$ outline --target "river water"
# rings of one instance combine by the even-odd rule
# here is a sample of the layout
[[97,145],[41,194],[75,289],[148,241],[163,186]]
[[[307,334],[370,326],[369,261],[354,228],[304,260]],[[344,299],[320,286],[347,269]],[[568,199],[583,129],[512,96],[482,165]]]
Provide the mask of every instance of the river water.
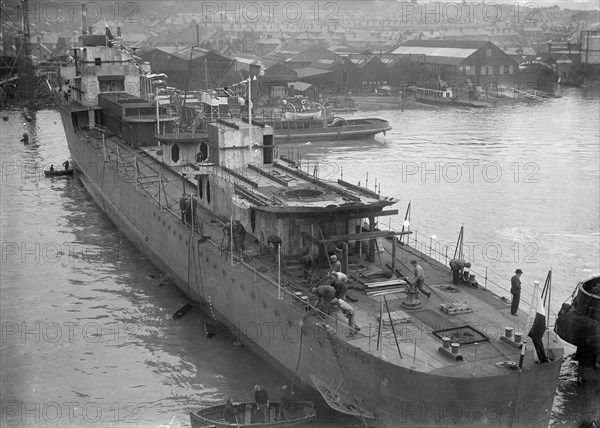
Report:
[[[42,170],[52,164],[58,167],[69,156],[60,117],[55,111],[39,111],[34,122],[27,123],[18,111],[4,112],[8,120],[1,122],[1,210],[2,230],[1,305],[2,330],[0,369],[1,378],[2,426],[189,426],[188,411],[233,397],[234,401],[250,400],[253,384],[262,382],[273,396],[286,379],[273,365],[234,343],[234,338],[222,331],[208,340],[204,334],[204,317],[195,309],[178,321],[170,317],[187,299],[119,233],[75,178],[44,179]],[[534,280],[543,284],[548,271],[552,270],[552,310],[555,314],[579,281],[600,272],[600,169],[599,89],[566,89],[561,96],[536,103],[518,103],[486,109],[414,109],[358,113],[355,117],[377,116],[389,120],[394,130],[370,140],[304,144],[280,148],[280,154],[298,157],[311,172],[318,163],[320,176],[360,183],[402,200],[395,207],[401,212],[390,224],[400,228],[408,202],[412,202],[410,226],[420,246],[441,258],[453,255],[460,227],[464,226],[465,253],[471,260],[479,282],[505,295],[513,270],[523,268],[523,300],[528,300]],[[595,389],[576,385],[574,363],[567,357],[553,410],[552,427],[577,426],[581,421],[600,420]],[[28,145],[18,142],[24,130],[32,136]],[[301,389],[298,394],[308,396],[310,391]]]

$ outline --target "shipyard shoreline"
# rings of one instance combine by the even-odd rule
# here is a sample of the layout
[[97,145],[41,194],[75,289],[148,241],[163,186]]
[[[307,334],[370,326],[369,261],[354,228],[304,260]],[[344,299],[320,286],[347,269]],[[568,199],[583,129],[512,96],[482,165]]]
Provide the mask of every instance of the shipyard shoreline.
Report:
[[[205,312],[234,329],[239,326],[265,326],[268,332],[274,324],[265,316],[265,311],[257,309],[254,301],[261,302],[265,309],[273,308],[285,322],[299,325],[305,314],[302,310],[277,299],[277,288],[257,284],[256,279],[269,280],[254,269],[255,282],[248,281],[249,265],[243,262],[228,270],[218,268],[222,263],[222,254],[213,242],[207,241],[200,243],[174,213],[165,212],[151,199],[135,189],[135,185],[117,170],[109,172],[111,166],[102,159],[101,150],[93,149],[81,131],[76,133],[66,112],[61,111],[70,149],[75,162],[83,171],[80,178],[95,201],[133,244],[156,265],[175,280],[184,293],[200,304]],[[312,341],[304,347],[323,350],[313,353],[311,361],[301,360],[298,375],[305,383],[310,384],[309,374],[316,373],[326,379],[339,368],[328,356],[337,355],[341,351],[353,358],[344,358],[344,364],[361,383],[368,384],[378,380],[382,373],[400,372],[391,378],[407,379],[401,386],[394,382],[392,388],[383,387],[380,397],[369,397],[377,402],[366,402],[383,416],[375,423],[379,426],[392,426],[399,423],[414,426],[418,419],[422,426],[457,423],[478,425],[483,422],[506,425],[516,414],[523,426],[545,426],[554,394],[554,385],[546,384],[545,389],[519,391],[519,387],[540,379],[554,379],[558,374],[563,355],[556,355],[554,362],[536,368],[536,372],[528,371],[521,376],[514,372],[499,379],[495,378],[497,397],[507,397],[503,401],[486,400],[481,396],[489,379],[466,380],[420,373],[380,361],[327,333],[308,319],[305,324],[319,334],[305,336],[304,340]],[[253,349],[261,349],[293,374],[302,342],[279,340],[269,334],[256,335],[247,327],[238,330],[246,343],[251,344]],[[220,227],[205,230],[205,235],[219,235]],[[222,286],[226,281],[240,285],[241,290]],[[508,405],[516,390],[519,406]],[[249,318],[238,318],[235,313],[254,314]],[[94,165],[101,174],[89,174],[94,169],[89,165]],[[457,401],[449,403],[446,397],[457,397]],[[200,283],[200,288],[191,288],[190,283]],[[233,314],[229,310],[232,306],[239,309]],[[128,151],[128,146],[120,145],[121,150]],[[245,287],[250,288],[250,299]],[[393,409],[396,413],[392,414],[386,409]],[[404,398],[396,402],[395,396]],[[322,340],[324,335],[330,340]]]

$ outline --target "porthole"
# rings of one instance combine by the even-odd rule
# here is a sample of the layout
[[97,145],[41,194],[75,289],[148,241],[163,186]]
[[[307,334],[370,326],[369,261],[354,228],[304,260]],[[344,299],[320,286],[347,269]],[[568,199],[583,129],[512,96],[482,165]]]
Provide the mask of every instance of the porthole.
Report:
[[253,299],[256,299],[256,295],[254,291],[251,291],[250,294]]
[[264,300],[261,302],[264,309],[268,308],[267,307],[267,305],[265,301]]

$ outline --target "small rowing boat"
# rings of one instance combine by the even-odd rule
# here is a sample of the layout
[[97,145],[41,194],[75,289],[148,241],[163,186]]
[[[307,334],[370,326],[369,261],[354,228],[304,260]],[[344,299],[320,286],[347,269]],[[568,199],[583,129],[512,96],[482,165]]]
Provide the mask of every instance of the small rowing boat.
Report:
[[73,174],[74,169],[70,169],[68,170],[46,170],[45,169],[44,174],[46,177],[51,176],[72,176]]
[[235,403],[230,406],[224,404],[208,407],[194,412],[190,412],[190,419],[192,428],[211,427],[241,427],[266,428],[273,427],[306,426],[313,422],[316,417],[314,403],[309,401],[292,401],[284,411],[285,418],[281,420],[277,420],[279,409],[279,402],[270,402],[269,406],[264,413],[260,413],[257,409],[255,403]]

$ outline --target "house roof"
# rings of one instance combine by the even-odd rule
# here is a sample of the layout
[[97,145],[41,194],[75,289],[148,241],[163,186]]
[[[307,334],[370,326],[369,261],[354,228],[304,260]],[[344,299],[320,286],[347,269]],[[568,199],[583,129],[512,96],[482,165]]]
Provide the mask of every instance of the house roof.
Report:
[[282,43],[280,39],[278,38],[261,38],[255,42],[256,44],[265,45],[275,45],[277,46],[281,44]]
[[402,46],[436,47],[441,48],[471,49],[475,49],[476,50],[481,48],[489,42],[484,40],[409,40],[402,44]]
[[297,82],[292,82],[288,83],[288,87],[293,88],[297,90],[302,92],[308,89],[313,86],[313,84],[299,81],[295,81]]
[[455,65],[460,63],[478,50],[476,49],[466,49],[444,48],[399,46],[393,53],[399,55],[403,55],[410,56],[413,61],[430,63],[434,63],[450,65]]
[[411,40],[400,46],[392,52],[395,54],[400,55],[410,56],[412,61],[450,65],[456,65],[460,63],[484,46],[490,42],[484,41],[461,41],[439,40]]
[[305,50],[294,55],[286,60],[286,62],[292,62],[297,63],[304,62],[311,63],[323,59],[334,59],[335,55],[332,51],[320,46],[313,46]]
[[327,59],[323,58],[312,62],[309,66],[315,68],[330,70],[334,68],[335,64],[335,60],[333,59]]
[[[194,47],[191,56],[192,61],[205,56],[212,51],[211,50],[203,48],[198,47]],[[171,54],[174,56],[186,60],[190,60],[190,52],[191,48],[186,48]]]
[[310,46],[305,44],[293,43],[285,43],[277,47],[266,56],[266,57],[274,59],[287,59],[292,57],[308,49]]
[[298,76],[298,79],[302,79],[308,77],[313,77],[327,74],[332,72],[329,70],[325,70],[312,67],[303,67],[295,70]]
[[298,76],[296,72],[290,69],[279,63],[275,63],[264,70],[264,74],[262,77],[263,81],[288,81],[297,80]]

